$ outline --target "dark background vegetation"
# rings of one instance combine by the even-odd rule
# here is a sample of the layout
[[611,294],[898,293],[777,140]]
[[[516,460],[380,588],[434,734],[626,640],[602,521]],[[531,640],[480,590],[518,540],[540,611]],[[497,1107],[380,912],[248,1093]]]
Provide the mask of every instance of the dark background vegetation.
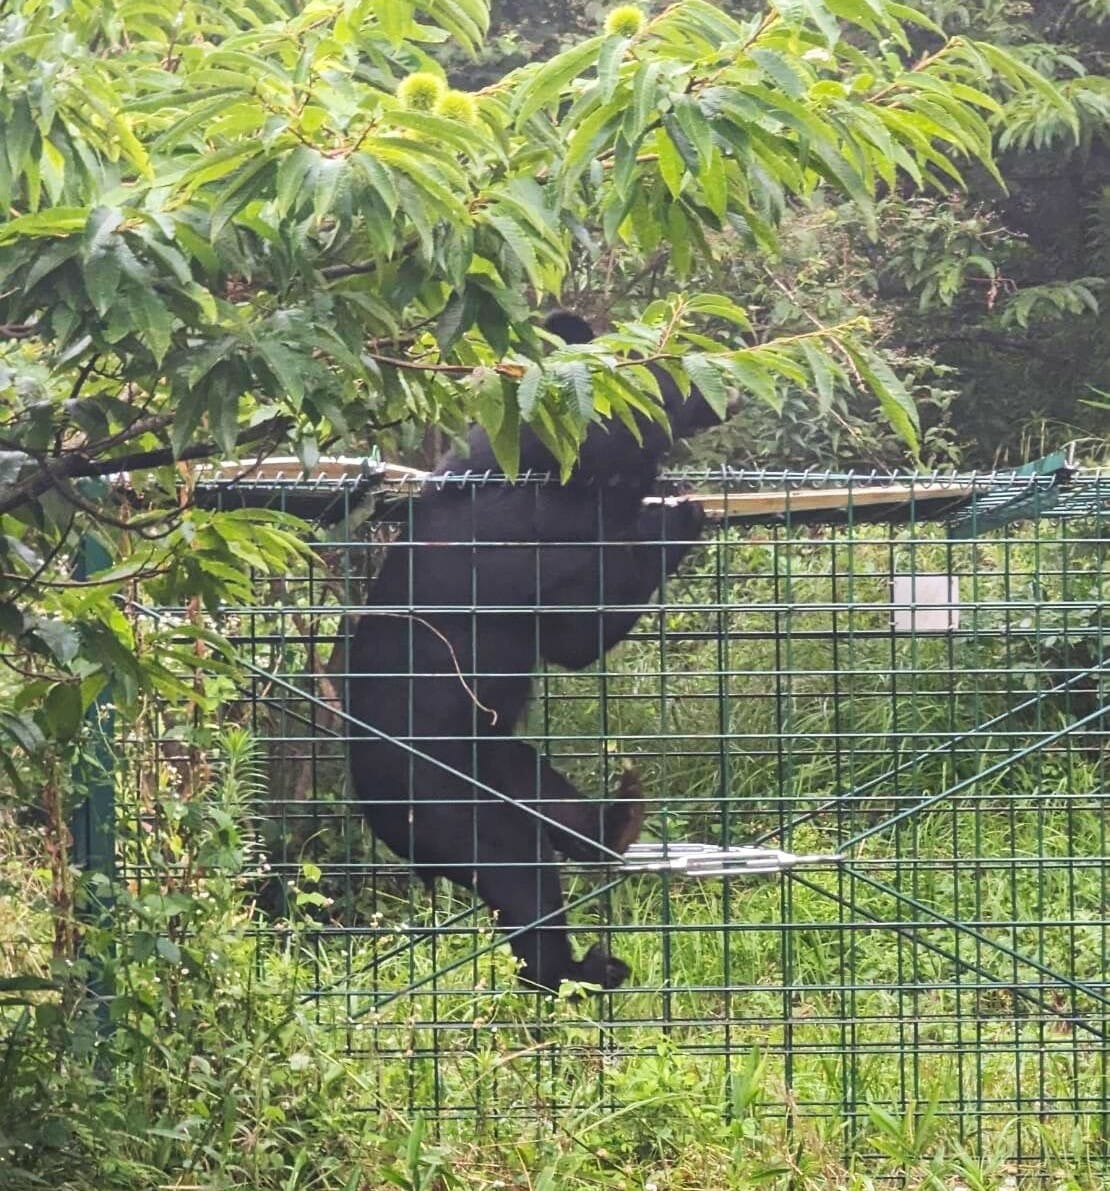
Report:
[[[859,310],[873,319],[913,376],[927,434],[927,462],[973,467],[1022,462],[1074,439],[1087,458],[1105,458],[1110,419],[1110,335],[1105,286],[1110,273],[1110,150],[1105,131],[1110,114],[1110,86],[1106,85],[1110,32],[1103,3],[935,2],[921,6],[952,32],[1035,51],[1032,58],[1045,73],[1061,82],[1092,75],[1079,144],[1060,138],[1045,146],[1046,129],[1032,121],[999,156],[1008,194],[982,172],[968,172],[969,193],[940,197],[887,196],[879,240],[868,241],[847,206],[793,217],[780,268],[769,278],[765,261],[732,260],[726,277],[712,282],[762,315],[769,330],[807,326],[805,310],[831,320]],[[817,424],[800,394],[778,417],[762,407],[705,446],[705,458],[730,449],[736,462],[803,465],[896,463],[902,447],[877,427],[867,406],[842,405],[833,419]],[[494,0],[491,36],[478,63],[457,64],[454,74],[465,87],[484,86],[518,63],[544,58],[595,30],[608,6],[596,0]],[[584,277],[581,304],[603,310],[632,306],[669,281],[665,259],[645,278],[607,277],[601,267]],[[748,17],[763,6],[733,1],[722,7]],[[921,35],[923,53],[933,46],[928,35]]]

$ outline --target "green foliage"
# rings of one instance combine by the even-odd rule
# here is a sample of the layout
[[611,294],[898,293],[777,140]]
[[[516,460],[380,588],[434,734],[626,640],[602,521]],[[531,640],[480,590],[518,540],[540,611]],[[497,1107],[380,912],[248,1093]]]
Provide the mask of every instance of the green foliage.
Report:
[[[589,1001],[539,1004],[514,986],[514,964],[492,929],[441,929],[434,946],[393,928],[442,928],[470,899],[442,888],[435,901],[376,889],[378,916],[347,935],[311,918],[328,912],[326,847],[336,847],[332,882],[349,885],[358,808],[314,805],[312,846],[281,874],[293,886],[287,915],[266,922],[254,907],[266,871],[252,809],[267,797],[258,741],[238,728],[207,738],[205,781],[165,724],[166,709],[149,705],[114,759],[122,803],[120,859],[134,880],[116,883],[114,917],[92,922],[77,972],[48,958],[53,905],[41,838],[0,829],[0,1137],[0,1185],[80,1191],[198,1185],[229,1191],[527,1187],[753,1191],[760,1187],[1001,1186],[1018,1142],[1006,1105],[1023,1089],[1022,1145],[1047,1156],[1020,1168],[1021,1176],[1087,1191],[1100,1187],[1098,1115],[1075,1128],[1071,1112],[1104,1096],[1097,1046],[1069,1030],[1070,1005],[1022,1014],[1009,999],[1016,981],[1009,957],[989,946],[954,948],[951,928],[895,906],[853,875],[812,871],[793,881],[711,882],[631,878],[613,893],[622,949],[638,975],[600,1024]],[[852,655],[830,637],[830,541],[817,531],[778,544],[732,530],[723,546],[733,589],[721,594],[721,569],[706,562],[672,606],[666,663],[654,633],[628,643],[607,663],[608,731],[600,738],[597,674],[551,675],[550,731],[560,762],[595,789],[604,786],[605,750],[668,737],[643,759],[650,787],[684,795],[653,801],[649,830],[674,838],[739,840],[781,824],[783,799],[796,813],[844,795],[845,767],[860,797],[838,803],[833,832],[876,824],[914,790],[939,791],[1015,749],[1015,723],[915,759],[898,751],[915,737],[933,743],[1012,704],[1011,680],[1077,665],[1076,615],[1099,589],[1105,553],[1078,528],[1069,540],[958,544],[959,563],[975,575],[977,632],[957,646],[966,664],[953,672],[950,640],[888,634],[890,566],[940,567],[953,548],[940,532],[920,525],[911,544],[860,524],[837,565],[854,598]],[[1065,865],[1064,856],[1098,857],[1105,845],[1105,818],[1086,792],[1099,789],[1098,727],[1066,749],[1024,756],[968,796],[871,838],[860,873],[878,878],[1086,984],[1101,974],[1104,891],[1098,864]],[[724,681],[729,799],[719,802],[721,753],[707,737],[705,700]],[[1027,600],[1038,594],[1048,635],[1002,637],[1008,599]],[[91,968],[112,992],[110,1030],[99,1033],[92,1005],[72,995]],[[714,601],[731,622],[725,675],[716,642],[696,633]],[[802,824],[789,841],[798,850],[828,846],[826,832]],[[774,637],[784,591],[798,609],[791,634]],[[1065,701],[1029,711],[1039,733],[1068,707]],[[782,666],[784,644],[790,649],[788,698],[766,677]],[[416,992],[373,1011],[383,992],[427,980]],[[913,767],[893,789],[888,775],[894,755]],[[1060,1110],[1035,1121],[1037,1089]],[[90,880],[81,891],[95,909],[106,887]],[[551,1017],[542,1036],[525,1031],[538,1011]],[[10,922],[36,947],[8,946]],[[581,907],[574,921],[588,933],[595,912]],[[851,1141],[839,1111],[851,1095]],[[952,951],[971,967],[953,980]],[[561,1112],[536,1121],[537,1108],[554,1102]],[[435,1103],[445,1110],[436,1123],[420,1108]],[[846,1143],[864,1155],[846,1168]],[[1019,986],[1048,1000],[1055,988]],[[466,957],[489,946],[480,968]],[[1052,908],[1071,907],[1062,926]]]
[[[737,1112],[728,1136],[688,1091],[703,1069],[666,1051],[617,1075],[642,1124],[583,1080],[570,1092],[574,1142],[498,1154],[492,1176],[467,1137],[445,1150],[417,1119],[399,1120],[336,1039],[349,1024],[287,998],[302,964],[343,964],[325,948],[301,951],[302,916],[328,908],[320,872],[306,862],[293,892],[288,948],[259,958],[252,935],[258,852],[244,800],[258,788],[250,739],[214,728],[241,675],[233,649],[203,618],[308,565],[307,528],[279,515],[196,509],[191,490],[205,461],[293,450],[310,469],[324,450],[403,450],[429,424],[457,433],[472,418],[488,428],[504,467],[514,470],[520,425],[531,424],[567,470],[592,419],[660,413],[646,358],[722,407],[741,393],[745,425],[785,454],[851,451],[888,460],[948,450],[946,376],[869,297],[889,280],[912,308],[965,318],[968,288],[998,282],[997,328],[1095,317],[1094,264],[1011,293],[990,219],[917,222],[903,192],[999,184],[994,148],[1095,155],[1106,124],[1106,87],[1082,55],[992,35],[1006,5],[966,15],[990,36],[944,36],[928,16],[887,0],[786,3],[736,15],[701,0],[679,0],[638,25],[574,7],[591,28],[557,53],[455,92],[444,69],[484,52],[485,0],[188,0],[175,6],[13,3],[0,10],[0,578],[0,823],[32,804],[43,817],[43,850],[4,870],[1,906],[31,939],[13,959],[0,914],[0,1178],[12,1186],[362,1187],[368,1175],[405,1187],[485,1186],[520,1175],[530,1186],[627,1185],[634,1162],[674,1172],[673,1185],[746,1187],[809,1174],[753,1107],[769,1077],[759,1063],[714,1084]],[[148,877],[134,889],[78,879],[69,854],[68,818],[113,745],[111,717],[130,726],[164,715],[180,754],[148,772],[127,855]],[[533,310],[576,285],[580,272],[629,282],[613,331],[586,347],[555,347],[534,328]],[[929,1145],[915,1122],[873,1120],[893,1166],[918,1163]],[[473,1013],[526,1017],[519,993],[476,996]],[[82,989],[92,975],[114,991],[108,1036]],[[504,1033],[471,1048],[481,1070],[496,1075],[506,1063]],[[1086,206],[1095,244],[1110,245],[1102,195]],[[597,1031],[564,1004],[567,1031],[594,1039]],[[134,611],[154,599],[173,613],[154,623]],[[889,231],[906,232],[883,263],[872,259]],[[416,1030],[400,1018],[385,1024],[408,1046]],[[90,921],[76,957],[77,909]],[[1095,0],[1068,11],[1096,22]]]
[[[433,115],[438,92],[415,104],[405,88],[438,80],[425,52],[435,30],[414,22],[415,6],[314,5],[295,16],[211,3],[99,25],[91,12],[65,31],[37,6],[7,18],[17,36],[5,50],[5,204],[19,213],[0,232],[3,324],[31,342],[57,379],[84,376],[79,396],[103,421],[91,443],[138,437],[125,409],[105,407],[125,387],[173,407],[153,433],[178,455],[208,435],[231,455],[248,429],[272,420],[275,436],[291,434],[305,456],[358,428],[416,415],[457,424],[470,413],[496,420],[488,402],[473,411],[443,378],[538,349],[523,323],[522,283],[539,295],[560,289],[574,226],[598,221],[605,240],[635,253],[653,252],[665,230],[678,257],[702,251],[707,229],[731,229],[762,251],[773,250],[784,204],[828,185],[856,201],[870,222],[874,188],[904,172],[920,184],[949,184],[965,159],[991,167],[991,135],[983,117],[999,107],[977,84],[996,74],[1019,92],[1073,110],[1036,75],[997,49],[956,38],[913,68],[897,55],[862,54],[822,7],[809,9],[814,25],[788,10],[745,25],[700,0],[671,6],[639,32],[635,56],[623,35],[593,38],[544,64],[517,72],[481,97],[479,123]],[[429,20],[472,49],[485,27],[484,7],[469,0],[424,6]],[[590,410],[560,407],[552,394],[529,412],[540,423],[547,414],[559,455],[568,465]],[[80,430],[58,387],[49,417],[11,439],[35,451]],[[910,54],[898,7],[875,4],[843,18]],[[510,400],[522,365],[504,361],[502,405]],[[603,402],[619,394],[590,370]],[[425,368],[436,345],[447,372]],[[436,342],[419,328],[438,320]],[[85,117],[90,95],[99,118]]]
[[[909,383],[923,415],[922,457],[936,464],[958,459],[977,466],[1024,461],[1042,438],[1050,448],[1073,437],[1090,459],[1105,457],[1105,422],[1081,401],[1088,384],[1099,384],[1110,366],[1104,309],[1088,302],[1082,290],[1100,296],[1087,280],[1110,272],[1110,184],[1106,110],[1107,67],[1103,4],[1017,5],[1001,0],[978,4],[931,0],[924,11],[950,35],[969,36],[993,48],[1000,76],[1019,79],[1030,66],[1055,82],[1055,91],[1032,85],[1010,94],[996,82],[984,87],[1000,106],[983,112],[1002,147],[1008,195],[981,169],[962,170],[971,195],[910,196],[904,184],[885,194],[878,207],[878,240],[853,209],[824,194],[825,238],[811,243],[812,262],[835,274],[844,292],[839,302],[826,284],[811,290],[793,260],[733,253],[713,261],[681,244],[675,253],[665,235],[645,269],[601,248],[592,263],[576,266],[575,283],[597,311],[634,310],[682,276],[690,289],[703,285],[744,295],[757,336],[804,331],[816,316],[833,323],[853,314],[867,317],[886,357]],[[785,387],[781,414],[746,410],[728,435],[714,437],[730,444],[731,457],[806,464],[899,466],[904,456],[900,444],[875,428],[870,413],[850,391],[836,392],[833,411],[821,400],[822,419],[814,422],[806,390]],[[927,60],[942,44],[934,25],[907,24],[915,54]],[[790,207],[779,230],[779,249],[812,226],[813,212]],[[569,4],[553,22],[556,32],[583,29],[582,5]],[[523,11],[507,2],[501,29],[530,28]],[[783,321],[777,283],[789,284],[796,317]],[[746,19],[759,6],[739,1],[724,7]],[[938,377],[949,394],[938,401]]]
[[[846,203],[868,235],[878,228],[877,193],[903,183],[947,188],[971,166],[992,173],[992,122],[1004,128],[1005,104],[1029,100],[1076,126],[1075,105],[1015,55],[960,35],[919,57],[912,39],[931,23],[898,3],[784,5],[740,20],[703,0],[681,0],[632,29],[627,12],[612,27],[467,95],[447,91],[437,53],[478,51],[488,23],[484,0],[320,0],[294,9],[252,0],[191,0],[175,9],[51,7],[27,1],[0,16],[0,200],[10,216],[0,230],[0,630],[13,649],[4,769],[18,783],[58,745],[79,749],[98,695],[124,708],[151,691],[203,711],[203,700],[162,663],[184,649],[204,671],[229,676],[227,650],[192,630],[135,641],[119,606],[156,597],[195,614],[239,597],[249,569],[281,573],[304,563],[295,524],[273,516],[201,514],[188,501],[197,463],[292,448],[310,468],[323,450],[393,449],[428,422],[457,432],[472,418],[488,428],[503,466],[515,469],[520,425],[528,422],[568,471],[591,420],[660,414],[653,379],[636,357],[659,360],[683,388],[696,381],[720,410],[737,393],[772,411],[811,399],[824,422],[847,397],[877,404],[899,441],[916,454],[922,443],[917,407],[895,360],[880,350],[862,310],[775,331],[708,278],[720,261],[779,253],[785,216],[818,203]],[[531,308],[565,288],[572,264],[584,251],[637,271],[666,245],[680,290],[644,302],[598,344],[549,351],[532,323]],[[105,554],[75,580],[70,571],[90,540]]]
[[[1010,195],[1000,196],[991,186],[972,181],[973,205],[955,213],[976,239],[986,234],[977,251],[991,260],[995,275],[987,285],[970,275],[945,312],[935,309],[903,320],[901,335],[959,371],[965,395],[954,411],[956,422],[979,463],[988,465],[999,455],[1018,462],[1033,435],[1056,443],[1075,437],[1092,458],[1105,458],[1105,419],[1094,416],[1081,400],[1087,386],[1100,380],[1110,366],[1105,308],[1093,279],[1107,276],[1105,245],[1110,242],[1110,213],[1104,202],[1110,190],[1110,122],[1104,0],[1068,5],[1014,5],[1001,0],[972,5],[946,0],[933,0],[928,10],[952,32],[965,33],[1007,50],[1010,56],[1054,81],[1058,97],[1052,98],[1036,87],[1002,100],[998,133]],[[1072,106],[1069,114],[1057,105],[1059,94]]]
[[[152,595],[173,606],[198,598],[212,609],[221,599],[244,597],[250,591],[252,572],[286,571],[300,564],[308,553],[291,520],[245,509],[219,516],[191,509],[172,521],[146,550],[143,536],[119,565],[99,570],[87,578],[56,580],[44,585],[32,609],[17,598],[27,585],[21,576],[12,576],[14,598],[0,606],[10,659],[22,681],[17,687],[7,679],[10,706],[0,717],[1,763],[15,794],[34,798],[38,765],[59,752],[67,765],[88,748],[101,732],[96,715],[90,715],[96,701],[107,689],[115,707],[131,715],[143,697],[153,695],[171,702],[213,710],[234,685],[233,650],[222,638],[198,623],[144,626],[140,636],[133,618],[125,616],[117,599],[144,578]],[[182,680],[181,669],[200,665],[211,675],[214,685],[206,692]],[[24,545],[19,555],[29,574],[45,568],[50,561]]]
[[[289,968],[280,962],[262,978],[254,972],[250,891],[261,864],[247,805],[261,793],[257,746],[247,734],[233,728],[217,739],[211,783],[200,789],[160,788],[149,819],[121,838],[121,860],[142,866],[147,876],[140,886],[88,880],[82,894],[93,916],[76,970],[57,959],[52,980],[36,975],[0,979],[0,1060],[6,1076],[0,1087],[0,1183],[10,1188],[149,1187],[163,1182],[170,1169],[194,1179],[207,1170],[224,1187],[297,1187],[310,1150],[318,1185],[343,1186],[354,1152],[369,1141],[368,1116],[360,1120],[352,1100],[336,1111],[336,1088],[364,1087],[362,1075],[321,1048],[303,1009],[284,994]],[[80,981],[92,971],[110,996],[106,1017],[80,994]],[[46,891],[30,881],[27,891],[43,910],[48,904]],[[95,909],[108,892],[114,900],[98,924]],[[0,884],[0,916],[9,905]]]
[[1096,293],[1106,287],[1106,277],[1081,277],[1061,282],[1025,287],[1006,305],[1001,318],[1002,325],[1016,324],[1024,328],[1029,326],[1032,319],[1061,318],[1068,314],[1082,316],[1090,313],[1099,314],[1100,306]]

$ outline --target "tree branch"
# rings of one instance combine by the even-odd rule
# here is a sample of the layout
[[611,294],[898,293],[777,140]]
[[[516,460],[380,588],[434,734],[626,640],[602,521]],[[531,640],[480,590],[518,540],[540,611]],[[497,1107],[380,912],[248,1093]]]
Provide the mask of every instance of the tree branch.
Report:
[[[158,448],[105,459],[90,459],[85,456],[71,455],[57,462],[42,461],[38,472],[10,488],[0,501],[0,516],[38,498],[61,481],[83,478],[93,478],[122,472],[143,470],[181,461],[210,458],[221,453],[223,448],[212,442],[193,444],[185,448],[176,456],[170,447]],[[242,432],[236,439],[236,446],[244,446],[271,437],[277,438],[288,430],[292,423],[288,417],[277,417]],[[164,419],[170,415],[158,415]]]
[[[334,280],[354,276],[370,274],[378,270],[379,264],[375,261],[366,261],[356,263],[332,265],[323,267],[318,270],[321,276],[327,280]],[[419,247],[420,242],[417,237],[413,237],[405,242],[397,256],[405,255]]]
[[367,262],[326,266],[319,270],[321,276],[328,280],[342,279],[347,277],[370,274],[376,271],[378,267],[377,262],[367,260]]
[[[92,444],[84,444],[55,461],[44,454],[30,451],[16,441],[2,440],[11,449],[19,450],[38,461],[39,471],[12,486],[0,504],[0,515],[30,499],[36,499],[60,481],[103,473],[82,469],[94,467],[95,463],[91,456],[100,454],[146,433],[163,429],[172,422],[174,414],[167,413],[134,421],[115,434]],[[112,470],[127,470],[113,466]]]
[[18,340],[30,338],[38,333],[38,323],[32,323],[16,324],[6,323],[0,325],[0,340]]
[[81,368],[71,389],[69,400],[74,402],[79,398],[81,390],[99,361],[99,354],[94,352],[86,361]]
[[[460,365],[428,362],[426,363],[373,353],[367,353],[368,357],[377,363],[408,371],[429,372],[460,376],[470,375],[480,366],[470,365]],[[497,364],[489,366],[493,371],[516,378],[523,374],[521,366]]]
[[155,433],[168,427],[174,420],[174,413],[165,413],[135,420],[113,435],[90,444],[86,443],[69,453],[87,459],[149,433]]
[[73,487],[71,481],[52,477],[48,468],[44,468],[45,477],[50,480],[52,486],[62,498],[97,522],[128,533],[133,532],[144,538],[156,538],[166,533],[147,534],[143,531],[153,525],[167,525],[177,520],[180,510],[175,508],[167,512],[158,513],[133,520],[127,520],[114,516],[83,498]]
[[[222,448],[214,443],[197,443],[183,449],[179,455],[174,455],[171,448],[160,448],[90,463],[90,468],[79,475],[83,476],[101,476],[123,471],[137,471],[173,463],[213,457],[223,452]],[[272,436],[276,439],[292,427],[292,418],[280,416],[243,431],[236,439],[236,446],[246,446]]]

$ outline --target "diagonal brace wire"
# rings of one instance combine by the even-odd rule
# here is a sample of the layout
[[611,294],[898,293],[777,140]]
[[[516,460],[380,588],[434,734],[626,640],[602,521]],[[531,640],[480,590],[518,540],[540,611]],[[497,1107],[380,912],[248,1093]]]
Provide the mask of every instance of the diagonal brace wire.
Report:
[[[361,720],[344,709],[338,709],[319,697],[303,690],[293,682],[236,654],[236,661],[243,669],[292,693],[361,731],[398,748],[471,785],[474,789],[513,806],[547,826],[555,828],[563,835],[574,838],[620,862],[622,855],[598,840],[593,839],[562,824],[530,804],[521,802],[474,777],[466,774],[409,743],[391,736],[376,727]],[[127,600],[130,606],[159,623],[172,625],[170,618],[154,609],[133,600]]]
[[960,781],[936,794],[923,799],[841,843],[840,850],[844,851],[875,835],[892,827],[921,811],[955,795],[981,781],[1003,771],[1013,764],[1064,738],[1084,726],[1107,715],[1110,710],[1110,705],[1103,706],[1058,730],[1040,738],[1032,744],[996,762],[985,769]]
[[1035,707],[1047,697],[1064,693],[1093,675],[1104,673],[1110,674],[1110,660],[1086,668],[1053,687],[1037,692],[1029,698],[989,719],[970,730],[950,738],[921,752],[915,752],[905,760],[850,791],[829,799],[784,823],[773,826],[756,837],[752,843],[762,844],[811,821],[847,802],[861,802],[876,796],[871,792],[881,787],[892,778],[931,757],[942,755],[956,746],[986,733],[1011,717]]
[[[1101,1041],[1107,1041],[1107,1034],[1097,1026],[1079,1017],[1071,1017],[1037,995],[1030,989],[1024,988],[998,976],[979,964],[914,933],[908,928],[891,924],[879,914],[808,878],[796,871],[790,875],[807,888],[824,896],[843,908],[862,915],[879,926],[884,926],[925,950],[952,962],[962,969],[973,973],[999,987],[1008,989],[1017,997],[1093,1036]],[[896,899],[916,905],[913,900],[880,882],[863,878],[882,892],[887,893]],[[973,928],[968,928],[957,922],[948,922],[959,930],[975,934]],[[856,869],[845,866],[842,871],[854,877],[862,877]],[[927,907],[919,907],[922,911],[943,921],[943,917]],[[1049,973],[1067,983],[1071,983],[1056,973]],[[1025,963],[1024,957],[1015,952],[1015,957]],[[986,940],[990,947],[997,947],[993,940]],[[1090,991],[1084,985],[1080,988],[1085,994]]]

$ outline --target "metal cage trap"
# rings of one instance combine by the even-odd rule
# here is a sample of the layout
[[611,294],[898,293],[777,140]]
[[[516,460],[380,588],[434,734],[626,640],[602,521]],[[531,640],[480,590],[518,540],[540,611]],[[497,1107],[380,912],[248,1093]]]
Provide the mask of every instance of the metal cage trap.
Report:
[[[677,476],[715,523],[689,565],[665,582],[628,639],[589,672],[540,671],[524,736],[585,791],[609,789],[622,757],[636,759],[649,805],[648,832],[623,855],[595,862],[560,861],[575,931],[598,934],[631,963],[634,977],[567,1025],[563,1041],[512,1059],[512,1026],[536,1022],[537,998],[517,991],[501,934],[464,894],[439,886],[430,903],[408,878],[408,866],[369,839],[344,774],[352,720],[344,701],[351,619],[364,609],[365,583],[427,477],[364,460],[330,460],[306,478],[293,460],[243,474],[214,468],[197,485],[197,500],[214,507],[275,506],[317,522],[323,569],[260,583],[255,604],[222,610],[216,627],[240,650],[249,682],[228,716],[249,726],[268,751],[270,784],[262,812],[276,885],[295,880],[308,859],[333,905],[301,938],[297,992],[353,1054],[365,1054],[382,1101],[495,1129],[521,1117],[541,1122],[575,1100],[566,1065],[583,1064],[614,1107],[623,1093],[611,1067],[659,1049],[725,1085],[753,1047],[768,1067],[758,1111],[792,1131],[835,1121],[846,1153],[867,1153],[871,1107],[906,1113],[928,1100],[970,1149],[1000,1147],[1030,1169],[1062,1155],[1103,1171],[1110,1156],[1110,594],[1110,477],[1079,471],[1062,455],[1001,474],[896,476],[723,469]],[[486,474],[438,478],[466,490],[505,481]],[[502,1055],[495,1078],[479,1078],[491,1050]],[[259,925],[260,952],[275,934]]]

